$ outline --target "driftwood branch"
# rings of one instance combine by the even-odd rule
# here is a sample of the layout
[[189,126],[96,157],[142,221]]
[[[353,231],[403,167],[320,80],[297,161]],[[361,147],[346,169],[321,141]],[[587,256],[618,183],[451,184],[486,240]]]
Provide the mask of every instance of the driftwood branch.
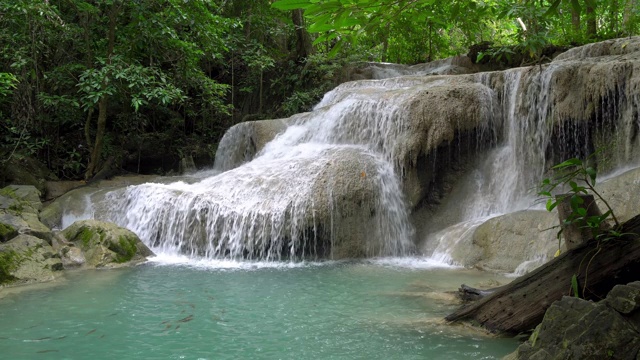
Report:
[[563,296],[572,294],[571,277],[576,274],[582,298],[597,300],[601,299],[617,284],[622,284],[637,280],[640,273],[640,214],[622,225],[622,232],[627,235],[599,243],[592,239],[565,253],[526,275],[519,278],[495,292],[475,302],[463,307],[446,317],[446,320],[451,322],[464,320],[475,322],[493,332],[519,333],[532,330],[541,321],[548,307]]

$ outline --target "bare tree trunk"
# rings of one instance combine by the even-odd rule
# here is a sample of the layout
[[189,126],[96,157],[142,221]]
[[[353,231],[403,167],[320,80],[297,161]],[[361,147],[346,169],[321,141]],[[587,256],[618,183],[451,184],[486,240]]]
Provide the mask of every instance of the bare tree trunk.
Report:
[[301,62],[313,53],[313,47],[310,35],[306,30],[303,12],[303,9],[296,9],[292,11],[292,20],[294,24],[296,33],[296,60]]
[[625,30],[626,31],[630,34],[630,30],[633,12],[637,9],[637,0],[627,0],[626,2],[625,9],[623,17],[623,26]]
[[609,28],[609,32],[613,34],[614,33],[618,31],[618,25],[619,5],[619,1],[617,0],[610,0],[610,7],[609,14],[610,12]]
[[263,76],[264,70],[262,69],[260,69],[260,75],[259,94],[259,102],[258,113],[261,114],[262,114],[263,110]]
[[575,35],[579,35],[581,32],[581,21],[580,10],[581,9],[572,7],[571,13],[572,25],[573,30],[575,34]]
[[[559,199],[558,208],[557,206],[559,219],[562,229],[562,235],[564,239],[564,250],[566,251],[578,247],[594,236],[586,225],[585,221],[573,221],[570,225],[565,225],[565,220],[569,219],[573,213],[573,209],[571,207],[571,195],[566,194],[562,195],[558,195]],[[593,195],[578,195],[583,199],[584,203],[583,203],[587,211],[587,217],[603,215],[602,214],[596,203]]]
[[[85,173],[85,180],[88,180],[92,178],[98,170],[98,164],[101,158],[104,136],[106,132],[107,112],[108,97],[105,93],[98,102],[98,118],[96,135],[94,143],[94,147],[91,153],[90,160]],[[107,54],[107,64],[111,65],[115,44],[115,35],[117,15],[119,8],[116,0],[111,4],[111,9],[109,13],[109,26],[107,36],[108,43]],[[103,81],[102,89],[106,89],[106,83]]]
[[389,28],[389,24],[387,24],[384,36],[383,43],[383,47],[381,61],[383,62],[387,62],[387,55],[389,44],[389,32],[390,32]]
[[587,27],[586,34],[588,38],[593,38],[597,36],[597,24],[596,7],[597,5],[596,0],[585,0],[586,14]]

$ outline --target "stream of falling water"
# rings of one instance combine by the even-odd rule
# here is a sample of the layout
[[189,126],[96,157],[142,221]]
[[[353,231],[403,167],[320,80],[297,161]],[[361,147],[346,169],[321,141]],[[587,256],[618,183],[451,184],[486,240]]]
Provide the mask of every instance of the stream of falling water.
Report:
[[[214,170],[198,174],[189,181],[166,183],[148,183],[116,190],[108,194],[95,217],[113,221],[134,231],[157,252],[207,258],[277,260],[385,256],[404,256],[415,253],[414,243],[427,243],[417,252],[441,263],[455,266],[451,251],[469,241],[477,226],[489,218],[514,211],[536,207],[536,186],[549,165],[550,153],[587,155],[592,149],[579,147],[577,139],[584,135],[579,126],[562,126],[553,134],[550,121],[554,116],[552,84],[556,70],[568,65],[561,61],[541,67],[514,69],[500,73],[481,73],[458,78],[481,87],[479,99],[492,113],[483,126],[497,136],[471,168],[457,182],[450,198],[460,200],[442,204],[440,211],[449,215],[444,226],[428,228],[426,234],[416,234],[408,218],[409,211],[403,193],[401,176],[409,158],[416,159],[415,149],[407,144],[413,132],[410,107],[425,93],[457,77],[425,76],[422,68],[374,67],[374,80],[348,82],[327,93],[314,110],[282,121],[282,131],[255,154],[242,147],[255,146],[251,138],[248,144],[242,128],[232,128],[225,136],[217,153]],[[621,104],[615,104],[611,114],[632,120],[613,119],[625,132],[620,137],[620,165],[631,159],[638,144],[628,144],[635,125],[633,117]],[[538,254],[532,254],[532,262],[546,260]],[[476,128],[479,137],[487,135]]]

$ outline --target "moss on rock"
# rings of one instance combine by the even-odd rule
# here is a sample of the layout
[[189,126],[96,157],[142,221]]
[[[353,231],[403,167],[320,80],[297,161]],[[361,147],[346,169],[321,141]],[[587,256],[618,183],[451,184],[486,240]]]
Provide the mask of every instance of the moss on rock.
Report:
[[109,249],[117,254],[116,257],[116,262],[121,263],[129,261],[133,258],[137,251],[137,240],[138,239],[121,235],[118,239],[117,243],[114,242],[110,243]]
[[20,257],[15,251],[11,250],[6,250],[0,253],[0,285],[9,283],[13,282],[16,278],[11,274],[16,270],[20,264]]
[[8,224],[0,223],[0,242],[4,242],[9,240],[18,235],[18,231],[12,226]]
[[86,259],[85,266],[94,267],[112,267],[116,265],[132,262],[144,261],[145,257],[153,254],[140,240],[134,233],[126,229],[111,223],[93,220],[83,220],[75,223],[63,231],[62,234],[67,240],[72,242],[83,252]]

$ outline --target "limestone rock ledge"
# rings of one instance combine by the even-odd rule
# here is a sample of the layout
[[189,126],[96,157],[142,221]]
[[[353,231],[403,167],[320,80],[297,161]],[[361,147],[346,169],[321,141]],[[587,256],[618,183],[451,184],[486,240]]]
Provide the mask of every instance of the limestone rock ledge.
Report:
[[519,347],[515,353],[509,355],[504,359],[595,359],[627,359],[632,360],[640,358],[640,280],[626,285],[617,285],[609,293],[605,299],[597,303],[572,297],[564,297],[550,306],[546,313],[542,322],[527,341]]

